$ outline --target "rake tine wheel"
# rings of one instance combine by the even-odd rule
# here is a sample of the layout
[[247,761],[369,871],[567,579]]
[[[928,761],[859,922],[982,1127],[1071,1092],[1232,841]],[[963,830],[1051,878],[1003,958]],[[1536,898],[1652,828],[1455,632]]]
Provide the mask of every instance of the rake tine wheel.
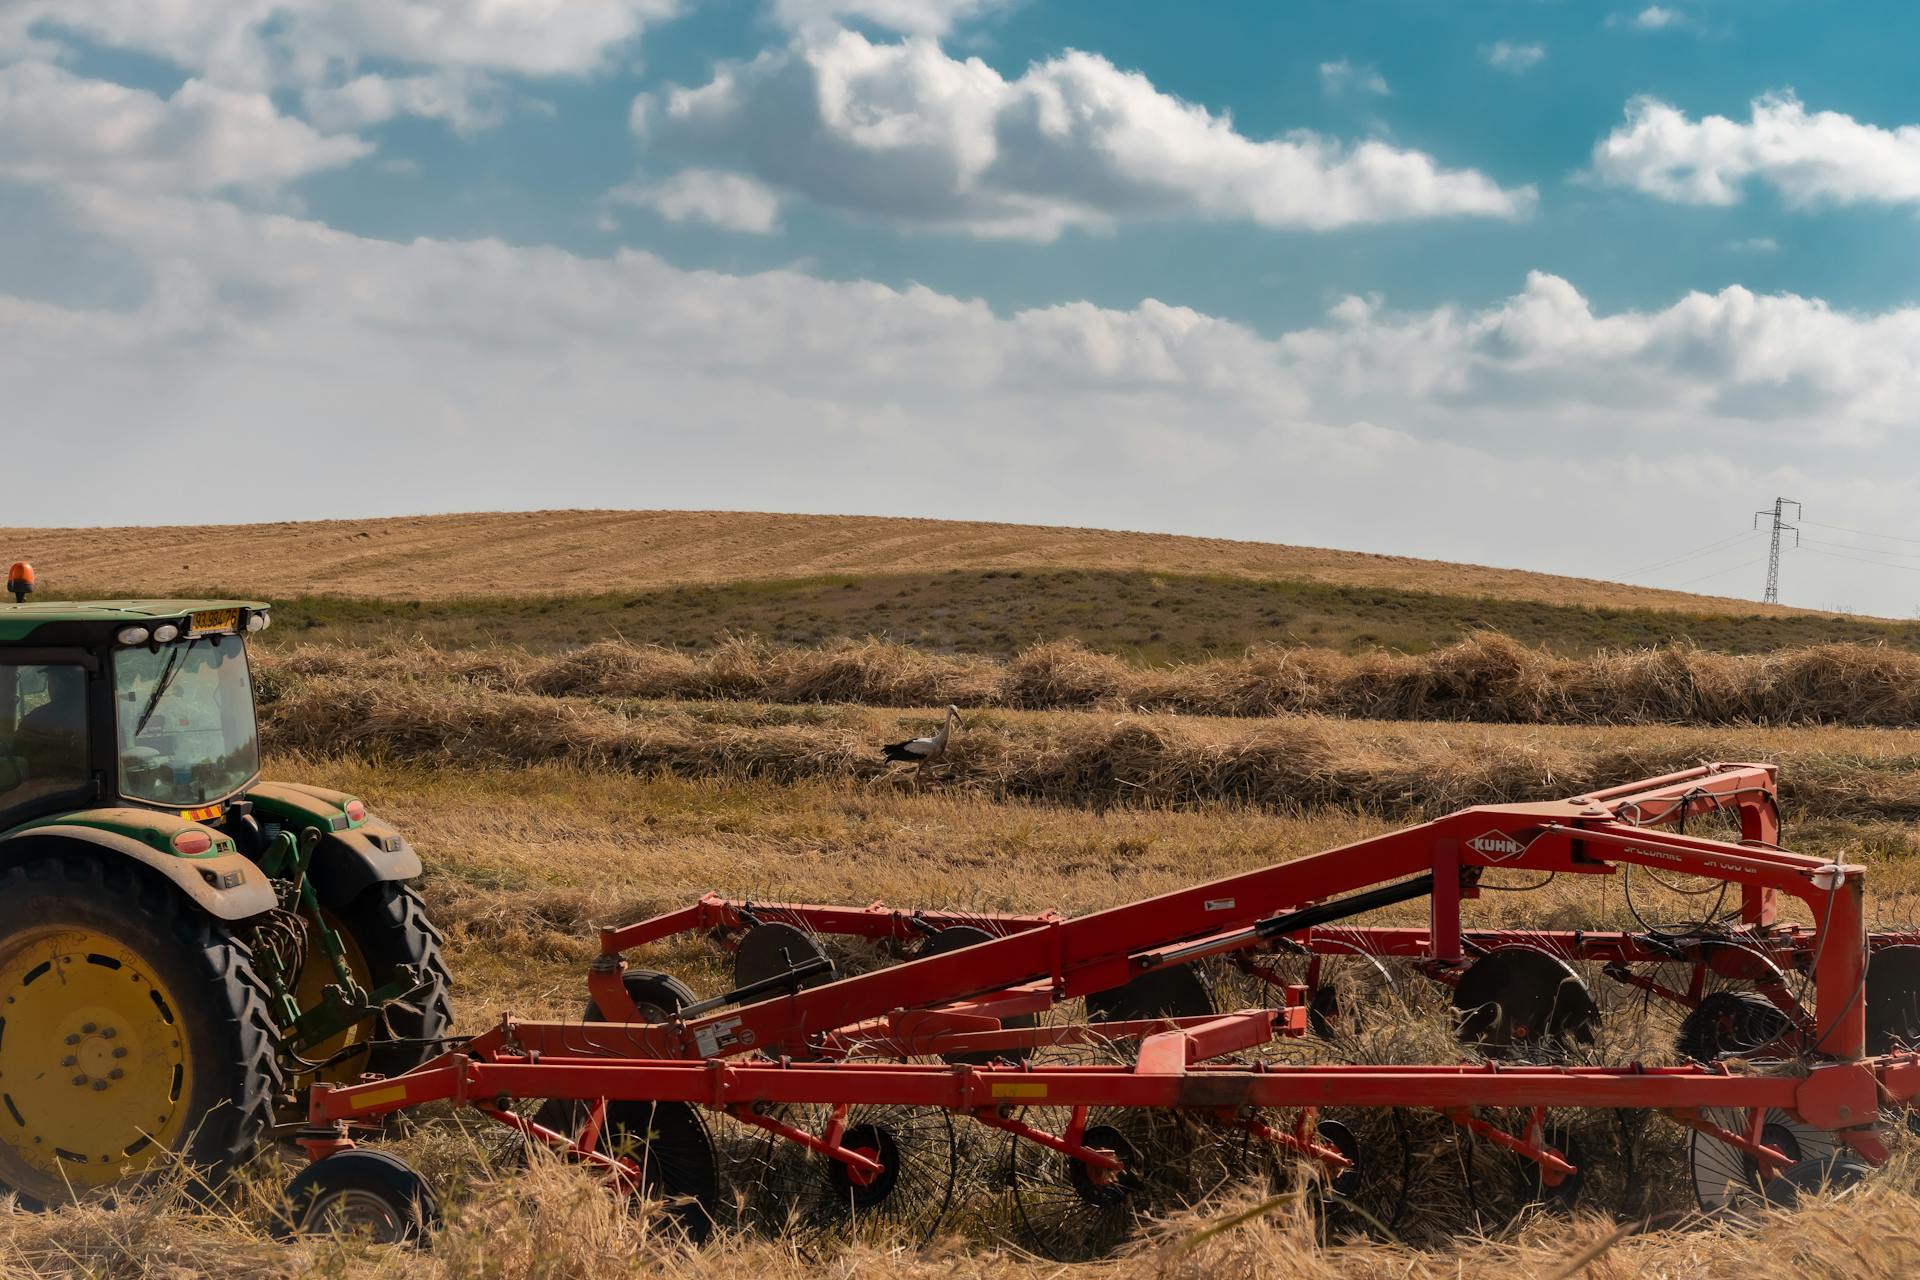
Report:
[[1203,1016],[1215,1012],[1214,996],[1198,966],[1178,965],[1144,974],[1121,986],[1087,995],[1085,1003],[1089,1021],[1107,1022]]
[[684,1103],[625,1102],[608,1104],[603,1149],[638,1166],[641,1189],[664,1204],[665,1214],[694,1244],[708,1240],[722,1212],[721,1181],[715,1147],[699,1109]]
[[1866,982],[1868,1052],[1876,1054],[1920,1046],[1920,945],[1898,945],[1881,948],[1872,954]]
[[1279,953],[1252,957],[1246,962],[1252,973],[1225,957],[1205,964],[1204,976],[1214,993],[1214,1005],[1224,1012],[1248,1008],[1282,1008],[1290,986],[1306,987],[1308,1028],[1320,1041],[1333,1041],[1365,1024],[1404,998],[1401,981],[1385,960],[1366,952],[1358,941],[1350,942],[1337,937],[1315,939],[1316,948],[1327,948],[1312,955]]
[[1584,982],[1566,961],[1537,948],[1505,945],[1475,960],[1460,977],[1453,996],[1460,1039],[1492,1057],[1561,1057],[1577,1044],[1592,1043],[1599,1020],[1599,1008]]
[[1722,990],[1708,995],[1682,1020],[1675,1047],[1680,1057],[1708,1064],[1729,1056],[1749,1060],[1778,1061],[1792,1056],[1796,1028],[1791,1017],[1761,994],[1749,991]]
[[[1361,1140],[1352,1127],[1339,1120],[1297,1112],[1256,1115],[1247,1127],[1227,1127],[1231,1140],[1222,1145],[1228,1156],[1218,1190],[1224,1192],[1250,1186],[1259,1194],[1299,1190],[1303,1203],[1317,1219],[1324,1239],[1367,1232],[1371,1211],[1362,1208],[1361,1197],[1372,1199],[1369,1193],[1376,1176]],[[1259,1125],[1336,1152],[1346,1163],[1339,1167],[1260,1132]]]
[[[930,936],[919,952],[918,957],[933,956],[991,941],[995,935],[982,928],[970,925],[952,925]],[[1001,1054],[987,1052],[971,1053],[959,1052],[942,1055],[945,1062],[956,1065],[983,1065],[995,1060],[1020,1061],[1031,1057],[1031,1051],[1015,1051]],[[1011,1016],[1001,1021],[1005,1028],[1030,1028],[1038,1025],[1037,1016],[1030,1014]]]
[[[788,1241],[803,1257],[818,1260],[829,1256],[839,1244],[854,1240],[918,1247],[933,1237],[965,1194],[961,1147],[953,1115],[937,1108],[897,1106],[852,1106],[845,1113],[841,1144],[880,1162],[879,1173],[860,1172],[770,1132],[747,1158],[750,1168],[749,1219],[767,1233]],[[778,1121],[815,1134],[824,1133],[833,1120],[831,1107],[808,1104],[775,1109],[770,1115]]]
[[[1704,1213],[1717,1214],[1747,1210],[1767,1200],[1772,1180],[1764,1179],[1756,1158],[1706,1134],[1695,1132],[1690,1136],[1688,1165],[1697,1202]],[[1772,1108],[1765,1113],[1759,1137],[1765,1145],[1787,1156],[1796,1167],[1823,1168],[1841,1154],[1839,1145],[1830,1131],[1818,1129],[1784,1111]],[[1738,1133],[1746,1130],[1750,1116],[1743,1112],[1714,1108],[1705,1113],[1706,1120]]]
[[[1586,1186],[1591,1159],[1589,1145],[1582,1139],[1571,1118],[1548,1119],[1541,1131],[1541,1140],[1576,1170],[1552,1181],[1542,1164],[1526,1156],[1500,1150],[1484,1142],[1474,1140],[1463,1130],[1459,1135],[1472,1205],[1488,1226],[1507,1226],[1535,1212],[1567,1213],[1573,1210]],[[1499,1117],[1515,1133],[1526,1130],[1526,1117]]]
[[[631,1189],[663,1202],[667,1218],[697,1244],[707,1239],[722,1216],[723,1200],[720,1161],[710,1132],[699,1109],[684,1103],[663,1102],[547,1099],[532,1115],[532,1122],[586,1145],[581,1132],[598,1117],[599,1133],[592,1146],[596,1153],[627,1161],[638,1171]],[[622,980],[642,1022],[664,1022],[693,1001],[693,992],[669,974],[631,969]],[[582,1014],[582,1025],[604,1025],[605,1019],[591,1000]],[[530,1155],[534,1140],[526,1137],[522,1150]]]
[[[734,958],[734,984],[738,988],[782,976],[806,962],[827,960],[826,953],[815,938],[802,928],[786,921],[770,920],[752,927],[740,938]],[[837,975],[831,968],[795,982],[797,988],[813,987],[832,980]]]
[[[1006,1164],[1017,1226],[1024,1242],[1038,1254],[1062,1262],[1086,1261],[1106,1255],[1131,1238],[1144,1220],[1189,1206],[1220,1180],[1202,1175],[1210,1150],[1208,1127],[1180,1113],[1141,1108],[1099,1108],[1087,1113],[1082,1141],[1087,1147],[1116,1156],[1125,1167],[1117,1171],[1102,1170],[1019,1136],[1010,1137]],[[1067,1108],[1028,1108],[1017,1119],[1057,1135],[1066,1131],[1074,1118]]]

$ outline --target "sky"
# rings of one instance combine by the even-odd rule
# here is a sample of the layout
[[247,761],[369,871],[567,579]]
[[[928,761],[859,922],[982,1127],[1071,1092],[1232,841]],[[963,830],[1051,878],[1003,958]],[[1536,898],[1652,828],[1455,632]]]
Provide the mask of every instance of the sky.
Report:
[[1920,5],[1806,0],[1238,0],[0,0],[0,433],[10,478],[0,525],[145,525],[553,507],[685,508],[893,514],[1127,528],[1327,546],[1589,575],[1740,597],[1761,594],[1774,499],[1789,498],[1779,597],[1802,606],[1920,617],[1920,76]]

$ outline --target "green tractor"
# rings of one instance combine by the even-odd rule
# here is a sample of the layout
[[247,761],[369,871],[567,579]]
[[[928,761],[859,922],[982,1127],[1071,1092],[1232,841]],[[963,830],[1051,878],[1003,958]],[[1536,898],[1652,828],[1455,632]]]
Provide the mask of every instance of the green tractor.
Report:
[[211,1183],[251,1156],[293,1106],[293,1092],[305,1083],[403,1071],[434,1055],[452,1027],[441,941],[410,884],[422,866],[405,839],[353,797],[330,789],[262,780],[247,638],[271,624],[268,605],[232,599],[24,603],[33,571],[20,563],[8,575],[13,604],[0,603],[0,1187],[42,1206],[144,1182],[183,1162]]

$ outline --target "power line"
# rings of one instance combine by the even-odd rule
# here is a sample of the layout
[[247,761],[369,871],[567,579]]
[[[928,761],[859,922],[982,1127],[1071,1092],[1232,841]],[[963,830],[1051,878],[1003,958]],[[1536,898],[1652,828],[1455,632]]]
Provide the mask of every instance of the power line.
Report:
[[1676,589],[1757,565],[1763,562],[1767,557],[1756,557],[1673,585],[1669,589]]
[[1920,545],[1920,538],[1912,538],[1869,531],[1865,531],[1827,524],[1822,522],[1802,519],[1802,523],[1814,525],[1818,527],[1857,536],[1879,538],[1892,541]]
[[1795,519],[1801,519],[1801,504],[1797,501],[1777,496],[1770,513],[1764,510],[1755,513],[1755,529],[1759,527],[1759,520],[1771,514],[1771,546],[1768,561],[1768,570],[1763,603],[1778,603],[1778,575],[1782,533],[1790,531],[1795,533],[1795,546],[1799,546],[1799,533],[1795,526],[1786,524],[1783,519],[1783,507],[1790,504],[1796,508]]
[[1844,555],[1807,546],[1800,548],[1813,554],[1870,565],[1881,568],[1890,568],[1912,572],[1920,573],[1920,566],[1901,564],[1888,561],[1868,560],[1858,556]]
[[[1869,547],[1863,547],[1850,544],[1838,544],[1810,538],[1803,538],[1802,542],[1808,546],[1824,547],[1843,552],[1859,552],[1867,555],[1911,560],[1920,559],[1920,554],[1895,552]],[[1891,559],[1886,563],[1894,563]]]
[[1617,579],[1625,579],[1672,566],[1724,549],[1737,542],[1753,537],[1759,531],[1750,529],[1720,539],[1700,547],[1651,564],[1618,573]]

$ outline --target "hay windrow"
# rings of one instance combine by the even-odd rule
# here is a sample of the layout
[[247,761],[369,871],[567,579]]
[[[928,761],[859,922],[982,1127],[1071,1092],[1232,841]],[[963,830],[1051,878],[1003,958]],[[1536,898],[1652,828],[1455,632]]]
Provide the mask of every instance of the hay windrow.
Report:
[[1239,717],[1310,715],[1344,719],[1457,721],[1486,723],[1914,726],[1920,723],[1920,654],[1875,645],[1831,644],[1734,656],[1684,646],[1612,651],[1571,659],[1485,631],[1431,653],[1350,655],[1314,648],[1260,647],[1241,655],[1163,668],[1139,667],[1068,640],[1032,646],[1009,660],[937,654],[881,639],[845,640],[819,647],[777,646],[753,637],[734,637],[699,656],[660,646],[604,641],[549,657],[513,650],[440,650],[427,645],[301,646],[256,655],[264,690],[273,695],[313,678],[350,677],[386,685],[412,681],[452,682],[500,692],[561,696],[917,706],[1058,710],[1087,709]]
[[[976,713],[940,768],[941,784],[991,796],[1083,806],[1242,804],[1283,811],[1332,807],[1403,817],[1433,816],[1466,805],[1570,794],[1625,778],[1652,776],[1716,759],[1770,759],[1782,764],[1782,800],[1796,817],[1905,821],[1920,816],[1920,756],[1889,735],[1858,751],[1835,750],[1818,730],[1652,730],[1634,733],[1525,731],[1437,724],[1368,724],[1310,716],[1274,717],[1252,723],[1123,713]],[[521,767],[549,762],[612,772],[774,781],[878,780],[889,773],[877,746],[889,738],[923,731],[929,718],[858,707],[560,697],[441,683],[319,677],[286,691],[264,708],[264,738],[277,751],[471,767]]]

